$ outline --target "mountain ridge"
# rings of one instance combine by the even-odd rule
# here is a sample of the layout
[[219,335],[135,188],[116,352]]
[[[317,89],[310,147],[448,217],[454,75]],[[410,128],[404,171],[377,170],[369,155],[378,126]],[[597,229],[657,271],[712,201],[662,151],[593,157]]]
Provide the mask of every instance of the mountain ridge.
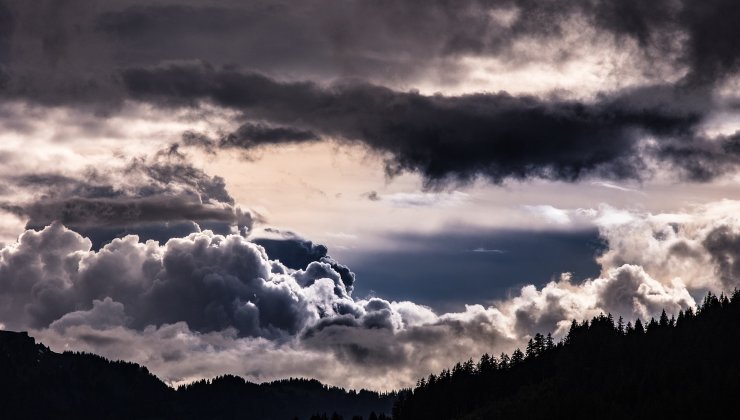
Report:
[[670,319],[664,310],[658,320],[652,318],[645,326],[638,317],[633,326],[604,313],[589,321],[573,322],[567,336],[557,344],[538,333],[528,344],[525,353],[517,348],[511,356],[502,354],[498,359],[485,354],[477,364],[470,360],[420,380],[415,388],[401,393],[394,409],[394,420],[422,420],[541,419],[564,418],[572,419],[699,418],[736,418],[740,413],[740,405],[735,403],[740,383],[740,294],[736,291],[730,296],[708,294],[695,313],[691,308]]
[[364,390],[357,391],[327,386],[314,379],[287,379],[259,384],[252,383],[231,374],[194,382],[174,389],[168,386],[143,366],[129,362],[108,360],[95,354],[72,352],[55,353],[25,332],[0,331],[0,394],[13,396],[3,404],[2,417],[12,419],[64,418],[153,419],[190,419],[203,418],[226,419],[307,419],[316,414],[335,413],[348,419],[354,416],[370,417],[374,412],[383,415],[389,412],[396,397],[394,393],[382,394]]

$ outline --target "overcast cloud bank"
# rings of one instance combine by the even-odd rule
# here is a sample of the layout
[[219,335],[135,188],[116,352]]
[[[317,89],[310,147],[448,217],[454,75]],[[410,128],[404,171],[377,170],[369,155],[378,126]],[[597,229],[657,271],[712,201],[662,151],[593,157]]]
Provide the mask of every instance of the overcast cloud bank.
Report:
[[[220,1],[205,7],[195,2],[70,0],[63,2],[0,2],[0,90],[6,100],[74,108],[102,115],[116,114],[127,101],[142,101],[158,107],[196,107],[213,103],[233,113],[234,130],[217,135],[188,131],[182,143],[202,146],[208,151],[333,140],[343,143],[359,144],[386,158],[388,176],[408,171],[421,173],[429,187],[483,177],[498,184],[508,179],[541,178],[576,182],[585,178],[648,179],[657,171],[668,171],[691,181],[708,181],[738,168],[738,134],[733,130],[710,136],[702,125],[719,112],[734,112],[737,100],[726,87],[735,82],[740,51],[727,40],[737,36],[735,8],[729,1],[664,0],[655,2],[567,1],[554,5],[539,2],[466,0],[462,2],[374,2],[359,0],[328,5],[311,1],[298,6],[279,1],[273,3]],[[502,85],[492,91],[460,95],[427,95],[398,87],[425,81],[424,68],[443,68],[448,80],[468,80],[460,64],[470,58],[502,61],[512,72],[530,63],[546,62],[556,67],[579,60],[571,51],[582,49],[634,56],[636,61],[610,70],[628,81],[638,72],[638,82],[589,94],[548,92],[509,94]],[[584,34],[571,40],[572,32]]]

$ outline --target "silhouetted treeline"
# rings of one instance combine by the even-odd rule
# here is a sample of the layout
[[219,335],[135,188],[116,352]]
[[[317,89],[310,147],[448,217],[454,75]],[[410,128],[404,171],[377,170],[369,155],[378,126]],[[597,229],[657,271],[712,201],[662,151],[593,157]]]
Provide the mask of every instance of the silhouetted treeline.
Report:
[[95,355],[68,352],[56,354],[23,333],[0,332],[0,393],[3,397],[0,418],[203,419],[390,420],[391,405],[394,420],[552,419],[726,418],[740,417],[740,404],[736,403],[740,384],[740,292],[731,297],[707,295],[697,311],[680,312],[675,319],[663,313],[659,318],[627,324],[604,314],[586,322],[573,322],[565,339],[556,343],[550,335],[536,334],[524,349],[497,356],[484,355],[479,361],[470,360],[419,381],[415,389],[386,394],[327,387],[314,380],[292,379],[257,385],[231,375],[193,383],[174,391],[144,368],[132,363],[110,361]]
[[254,384],[234,376],[222,376],[209,381],[199,381],[175,390],[167,386],[145,368],[133,363],[111,361],[95,355],[67,352],[61,354],[53,352],[24,333],[0,331],[0,393],[2,400],[0,407],[0,419],[226,419],[307,420],[317,413],[331,413],[329,418],[351,419],[355,417],[382,420],[389,411],[397,395],[360,391],[346,391],[340,388],[326,386],[315,380],[297,379],[282,380],[264,384]]
[[333,413],[328,417],[332,420],[350,419],[354,416],[371,417],[373,412],[389,413],[396,398],[395,393],[381,394],[364,390],[358,391],[326,386],[316,380],[302,379],[280,380],[265,384],[250,383],[239,377],[229,375],[216,378],[210,381],[203,380],[179,388],[177,392],[179,406],[186,407],[191,418],[202,419],[208,418],[229,419],[294,419],[307,420],[317,413]]
[[471,360],[419,381],[414,389],[401,392],[393,410],[394,420],[477,419],[617,419],[672,418],[740,418],[740,294],[736,291],[732,297],[708,295],[695,313],[691,309],[669,318],[664,311],[658,320],[652,319],[645,325],[641,320],[625,324],[621,318],[615,321],[611,315],[601,315],[588,322],[573,322],[566,337],[556,344],[550,336],[535,335],[524,351],[516,350],[512,355],[484,356],[476,363]]
[[[316,414],[311,416],[309,420],[344,420],[344,417],[340,415],[335,412],[330,417],[325,413],[321,415]],[[387,416],[384,414],[377,415],[374,411],[367,418],[367,420],[391,420],[391,417]],[[350,420],[364,420],[363,416],[352,416]]]

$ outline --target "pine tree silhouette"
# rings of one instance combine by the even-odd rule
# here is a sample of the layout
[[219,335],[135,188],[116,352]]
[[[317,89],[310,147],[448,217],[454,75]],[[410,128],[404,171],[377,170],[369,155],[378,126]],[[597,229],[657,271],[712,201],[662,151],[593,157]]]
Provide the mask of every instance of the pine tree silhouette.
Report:
[[735,292],[730,296],[708,294],[696,311],[689,308],[680,312],[674,317],[663,311],[657,319],[651,319],[646,330],[640,318],[625,325],[623,319],[615,320],[610,314],[602,314],[589,321],[579,322],[573,321],[567,334],[560,343],[549,345],[546,338],[541,351],[537,334],[528,343],[525,354],[517,348],[510,356],[502,354],[495,365],[491,365],[489,355],[482,356],[474,375],[455,376],[406,394],[395,407],[393,420],[557,419],[620,419],[653,418],[689,419],[706,418],[740,418],[740,405],[736,404],[736,393],[740,386],[740,358],[736,356],[740,343],[740,293]]

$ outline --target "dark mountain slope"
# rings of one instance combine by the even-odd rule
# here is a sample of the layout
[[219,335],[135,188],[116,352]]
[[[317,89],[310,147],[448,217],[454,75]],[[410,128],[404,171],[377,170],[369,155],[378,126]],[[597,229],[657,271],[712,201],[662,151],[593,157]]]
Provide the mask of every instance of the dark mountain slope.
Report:
[[0,418],[7,419],[207,419],[243,419],[290,420],[294,418],[307,419],[314,413],[338,413],[348,419],[355,414],[368,418],[371,412],[388,413],[395,398],[395,394],[382,395],[366,391],[355,392],[326,386],[314,380],[292,379],[263,384],[254,384],[232,376],[219,377],[211,381],[200,381],[175,390],[167,386],[145,368],[132,363],[110,361],[96,355],[66,352],[61,354],[53,352],[24,333],[0,331],[0,394],[3,402],[0,406]]
[[131,363],[109,361],[96,355],[73,353],[54,353],[24,333],[0,331],[0,392],[4,397],[1,418],[48,418],[54,416],[65,418],[162,418],[172,410],[168,403],[176,393],[142,367]]
[[555,344],[539,334],[528,344],[526,353],[516,351],[512,356],[504,355],[497,359],[485,356],[476,364],[470,361],[421,381],[413,391],[404,392],[394,410],[396,420],[473,419],[539,419],[566,418],[570,419],[713,418],[739,418],[740,411],[740,294],[735,293],[731,299],[709,295],[696,313],[680,313],[677,319],[669,319],[664,312],[659,321],[651,320],[645,329],[641,322],[625,326],[608,316],[601,316],[580,324],[574,322],[568,335],[561,343]]
[[[737,418],[740,414],[737,396],[740,392],[740,293],[731,298],[708,295],[697,312],[680,313],[677,319],[669,319],[664,313],[659,320],[651,320],[645,328],[639,321],[633,326],[602,315],[589,322],[573,323],[567,337],[559,344],[537,333],[525,350],[496,358],[485,355],[476,365],[472,360],[422,380],[415,389],[401,392],[393,409],[396,420],[595,418],[603,419],[678,418]],[[292,379],[257,385],[232,376],[197,382],[176,390],[169,388],[144,368],[132,363],[114,362],[89,354],[52,352],[23,333],[0,332],[0,394],[4,396],[0,418],[35,418],[240,419],[307,419],[314,413],[339,413],[348,420],[354,415],[369,417],[370,412],[386,413],[397,396],[329,388],[314,380]]]
[[334,387],[327,387],[316,380],[300,379],[283,380],[257,385],[234,376],[225,376],[209,381],[200,381],[181,388],[177,391],[179,406],[187,408],[189,415],[193,418],[243,419],[247,418],[262,419],[293,419],[296,415],[301,419],[308,419],[310,415],[317,413],[338,413],[348,420],[353,416],[358,415],[368,418],[371,413],[390,413],[392,405],[396,398],[395,394],[382,395],[364,390],[357,392]]

